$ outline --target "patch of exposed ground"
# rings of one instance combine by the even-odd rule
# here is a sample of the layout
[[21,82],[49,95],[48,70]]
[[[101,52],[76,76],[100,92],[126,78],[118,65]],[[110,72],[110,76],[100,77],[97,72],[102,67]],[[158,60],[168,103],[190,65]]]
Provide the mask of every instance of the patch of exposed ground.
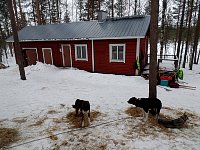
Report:
[[11,128],[0,128],[0,149],[9,145],[12,143],[13,143],[19,140],[19,134],[17,129]]
[[[64,121],[65,119],[67,123],[68,122],[72,127],[73,128],[80,128],[81,126],[81,119],[82,119],[80,114],[77,116],[75,116],[75,112],[69,112],[66,116],[65,118],[64,116]],[[91,122],[95,120],[97,117],[101,116],[101,113],[98,111],[91,111],[90,114],[90,120]]]
[[[161,132],[166,135],[171,139],[175,138],[177,135],[177,133],[172,131],[174,130],[172,129],[166,128],[158,123],[156,118],[150,114],[146,123],[142,120],[143,112],[144,111],[139,108],[134,107],[130,107],[124,112],[130,116],[135,117],[135,121],[136,123],[132,126],[134,127],[129,130],[128,130],[127,134],[132,136],[132,135],[144,137],[144,136],[148,136],[150,135],[154,137],[158,137],[160,132]],[[164,112],[160,113],[160,118],[171,119],[176,119],[180,117],[185,111],[189,119],[186,122],[182,127],[182,129],[191,129],[196,126],[200,127],[199,119],[200,121],[200,117],[196,114],[192,112],[187,111],[182,109],[175,109],[167,107],[163,107],[162,109],[163,111]],[[139,123],[136,121],[140,121],[140,123]]]

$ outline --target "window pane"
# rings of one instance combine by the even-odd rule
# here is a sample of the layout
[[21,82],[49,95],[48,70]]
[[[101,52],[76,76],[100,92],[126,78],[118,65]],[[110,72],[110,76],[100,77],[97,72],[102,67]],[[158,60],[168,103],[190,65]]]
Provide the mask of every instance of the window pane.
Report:
[[118,46],[118,60],[124,60],[123,56],[124,58],[123,54],[123,50],[124,52],[123,46]]
[[112,46],[112,59],[115,59],[116,61],[117,57],[117,46]]
[[79,46],[77,46],[77,58],[81,58],[81,47]]
[[82,58],[85,59],[86,59],[86,46],[82,46]]

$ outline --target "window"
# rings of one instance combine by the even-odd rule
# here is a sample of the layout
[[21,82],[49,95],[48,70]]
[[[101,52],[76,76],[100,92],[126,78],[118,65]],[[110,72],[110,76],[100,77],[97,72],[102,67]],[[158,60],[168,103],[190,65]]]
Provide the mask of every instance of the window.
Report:
[[110,62],[125,62],[125,44],[110,44],[110,54],[109,52],[110,56]]
[[79,45],[75,45],[75,59],[78,60],[83,60],[87,61],[88,60],[87,51],[87,45],[85,44],[80,45],[82,44],[77,44]]

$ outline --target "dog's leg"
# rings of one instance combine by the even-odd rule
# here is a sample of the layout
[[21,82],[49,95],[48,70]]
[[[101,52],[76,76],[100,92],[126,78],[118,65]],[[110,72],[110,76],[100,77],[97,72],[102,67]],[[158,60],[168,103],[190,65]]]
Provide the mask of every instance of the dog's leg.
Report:
[[90,126],[90,109],[88,112],[88,122]]
[[148,118],[149,112],[150,111],[145,112],[144,110],[145,115],[144,120],[146,122]]
[[156,111],[156,113],[157,111],[156,116],[157,121],[159,119],[160,109],[157,108]]
[[87,125],[88,127],[90,122],[89,115],[89,111],[84,111],[84,124],[85,128]]
[[84,114],[82,110],[81,112],[81,117],[82,115],[81,122],[81,127],[84,127]]
[[85,127],[90,125],[89,111],[82,111],[82,127]]
[[80,109],[76,108],[76,112],[75,116],[78,116],[78,112],[79,110]]

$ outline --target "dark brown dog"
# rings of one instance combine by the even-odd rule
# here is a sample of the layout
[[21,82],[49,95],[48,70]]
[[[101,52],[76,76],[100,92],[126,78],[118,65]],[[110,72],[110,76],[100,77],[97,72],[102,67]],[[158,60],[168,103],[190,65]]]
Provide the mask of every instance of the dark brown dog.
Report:
[[183,126],[188,119],[188,117],[186,113],[183,114],[183,115],[176,119],[168,120],[170,119],[158,119],[158,123],[161,124],[167,128],[179,128],[183,127]]
[[156,98],[139,98],[133,97],[129,99],[128,103],[135,105],[137,107],[138,107],[142,108],[144,112],[143,115],[145,121],[147,121],[149,112],[150,111],[152,115],[156,115],[157,119],[158,118],[162,104],[160,100]]
[[[78,116],[79,111],[79,109],[82,117],[82,123],[81,121],[82,126],[88,126],[90,122],[90,105],[89,101],[87,101],[78,99],[75,101],[75,105],[72,105],[72,107],[76,109],[76,116]],[[84,121],[85,123],[85,120],[87,120],[86,122],[88,122],[88,125],[85,125]]]

